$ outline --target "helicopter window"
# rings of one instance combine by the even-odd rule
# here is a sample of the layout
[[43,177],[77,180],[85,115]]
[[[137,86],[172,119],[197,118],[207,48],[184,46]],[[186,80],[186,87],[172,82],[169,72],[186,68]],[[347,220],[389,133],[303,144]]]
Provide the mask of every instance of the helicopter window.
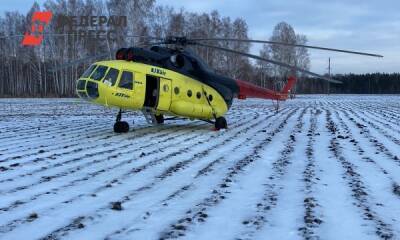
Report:
[[199,100],[201,98],[201,94],[202,93],[198,92],[197,91],[196,96]]
[[119,84],[119,87],[131,90],[133,89],[133,73],[131,72],[123,71]]
[[84,90],[86,85],[86,81],[84,80],[78,80],[77,83],[77,89],[80,90]]
[[90,78],[94,80],[98,80],[97,81],[101,80],[104,76],[108,68],[109,67],[103,66],[98,66],[91,76]]
[[95,65],[91,65],[83,74],[81,78],[88,78],[91,74],[95,68],[97,66]]
[[192,91],[190,90],[187,91],[187,96],[190,97],[192,96]]
[[112,68],[111,67],[104,79],[104,83],[108,84],[110,86],[114,86],[116,82],[119,72],[119,70]]
[[77,94],[78,94],[80,98],[87,99],[88,97],[86,93],[87,92],[82,91],[78,91]]
[[174,88],[174,92],[177,96],[178,95],[180,91],[178,87],[176,87]]
[[163,87],[164,92],[168,92],[169,91],[169,87],[166,83]]
[[208,97],[209,101],[211,102],[213,100],[213,96],[210,94]]

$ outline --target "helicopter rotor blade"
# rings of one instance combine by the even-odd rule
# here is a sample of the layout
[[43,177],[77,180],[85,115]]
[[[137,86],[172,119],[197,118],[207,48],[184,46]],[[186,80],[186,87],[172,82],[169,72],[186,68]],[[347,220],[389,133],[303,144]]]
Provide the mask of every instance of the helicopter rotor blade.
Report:
[[346,53],[360,55],[375,57],[379,57],[382,58],[383,56],[378,54],[368,53],[355,51],[339,49],[314,46],[299,44],[294,44],[282,42],[272,41],[257,40],[245,39],[222,38],[197,38],[195,39],[190,39],[190,41],[196,41],[194,42],[201,41],[226,41],[239,42],[260,43],[288,46],[301,47],[320,50],[330,51]]
[[200,43],[196,43],[192,45],[196,45],[211,48],[218,50],[236,54],[263,61],[276,65],[301,72],[324,80],[330,82],[340,84],[343,82],[329,78],[326,77],[310,71],[303,69],[281,62],[274,60],[263,58],[259,56],[246,53],[226,48],[210,45]]
[[162,38],[150,36],[133,35],[125,35],[125,37],[130,38],[136,38],[145,39],[158,40],[160,41],[164,39]]
[[[103,54],[99,54],[82,58],[81,59],[68,62],[69,63],[62,64],[62,66],[57,67],[49,69],[48,71],[52,73],[77,65],[84,63],[92,59],[103,58],[104,58],[110,55],[110,53],[101,53]],[[154,45],[154,43],[149,43],[147,44],[143,44],[137,45],[134,47],[145,47],[150,45]],[[118,49],[111,49],[110,52],[114,52]],[[158,44],[157,42],[156,44]]]
[[[43,37],[50,36],[56,36],[54,37],[61,36],[76,36],[80,38],[80,39],[87,38],[93,38],[92,36],[86,35],[81,35],[77,33],[42,33],[41,35],[45,36]],[[149,39],[154,40],[158,40],[160,41],[165,39],[157,37],[142,35],[124,35],[124,37],[129,38]],[[8,38],[23,37],[26,35],[20,34],[15,34],[13,35],[1,35],[0,38]],[[98,36],[107,35],[105,34],[101,34]]]
[[109,53],[102,53],[104,54],[100,54],[79,59],[80,60],[71,61],[67,63],[62,64],[62,66],[57,67],[49,69],[48,72],[54,73],[55,72],[63,70],[76,65],[82,64],[92,59],[100,58],[101,57],[105,57],[109,56]]
[[[66,63],[61,66],[53,68],[48,69],[48,72],[54,73],[55,72],[80,64],[84,63],[92,59],[106,57],[110,54],[108,53],[102,53],[104,54],[100,54],[83,58]],[[76,37],[80,39],[87,38],[91,38],[91,36],[82,36],[78,34],[68,33],[45,33],[41,34],[45,37],[47,36],[56,37]],[[125,35],[125,37],[130,38],[146,39],[153,40],[161,41],[165,39],[161,38],[151,36],[139,35],[138,35]],[[24,37],[24,35],[20,34],[16,34],[14,35],[4,36],[0,36],[0,39],[13,38],[20,37]],[[153,45],[153,42],[148,44],[138,45],[140,46],[138,47],[143,46]],[[116,49],[112,49],[111,52],[116,51]]]

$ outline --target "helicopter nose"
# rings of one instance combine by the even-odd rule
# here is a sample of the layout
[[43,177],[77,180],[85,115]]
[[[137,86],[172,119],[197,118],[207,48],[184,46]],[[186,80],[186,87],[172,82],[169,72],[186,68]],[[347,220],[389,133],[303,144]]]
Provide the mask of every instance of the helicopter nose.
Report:
[[83,79],[79,79],[77,82],[76,89],[78,96],[86,100],[94,100],[98,98],[99,96],[98,83],[92,81],[88,81]]
[[86,88],[89,98],[93,99],[97,99],[99,96],[98,83],[90,81],[88,81],[86,85]]

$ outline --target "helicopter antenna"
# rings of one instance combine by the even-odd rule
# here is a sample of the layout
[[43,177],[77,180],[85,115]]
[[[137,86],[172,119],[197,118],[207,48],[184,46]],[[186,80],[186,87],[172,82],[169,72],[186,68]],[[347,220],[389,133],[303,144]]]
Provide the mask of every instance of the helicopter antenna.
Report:
[[[328,77],[331,78],[331,59],[329,56],[328,63]],[[327,94],[330,95],[330,82],[328,82],[328,85]]]

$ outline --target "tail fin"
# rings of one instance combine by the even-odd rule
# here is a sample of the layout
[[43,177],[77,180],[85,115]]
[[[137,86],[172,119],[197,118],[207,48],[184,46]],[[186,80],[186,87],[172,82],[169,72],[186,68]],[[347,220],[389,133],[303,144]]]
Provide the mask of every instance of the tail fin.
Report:
[[295,84],[296,82],[296,78],[294,76],[290,76],[288,79],[288,81],[286,85],[284,87],[281,92],[283,94],[288,94]]

